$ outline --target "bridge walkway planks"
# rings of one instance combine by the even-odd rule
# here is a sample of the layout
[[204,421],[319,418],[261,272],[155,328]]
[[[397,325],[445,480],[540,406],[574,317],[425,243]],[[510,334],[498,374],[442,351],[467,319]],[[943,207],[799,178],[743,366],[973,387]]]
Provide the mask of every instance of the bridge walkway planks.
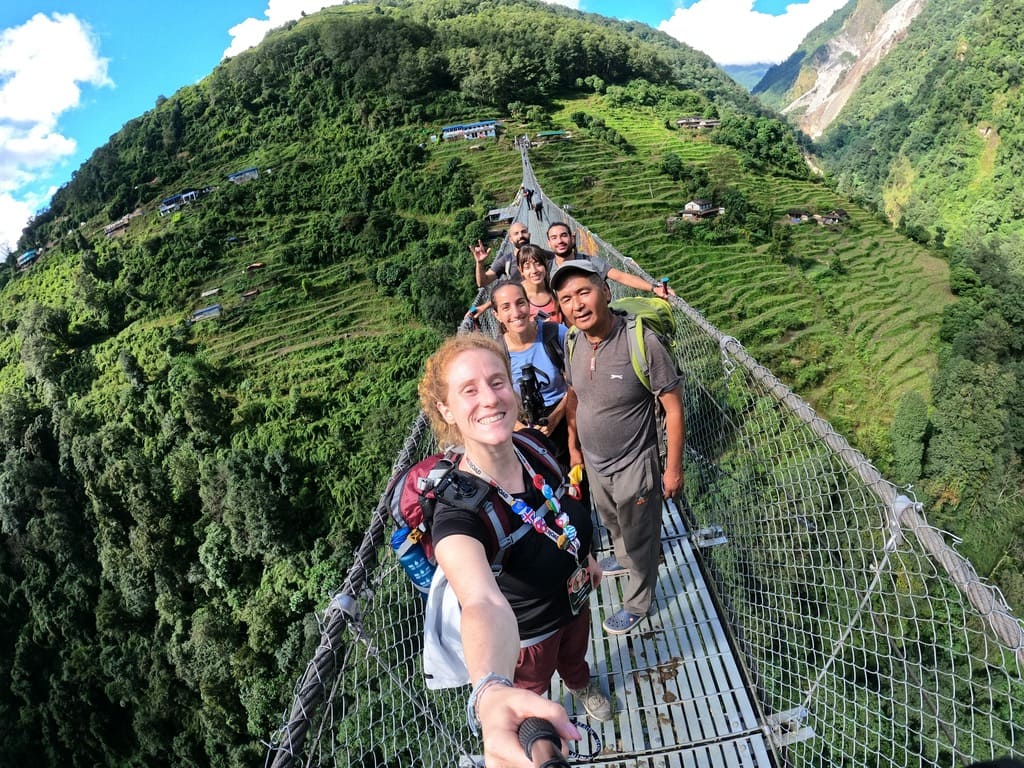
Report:
[[[591,764],[654,768],[683,768],[710,766],[725,768],[768,768],[773,765],[766,739],[712,599],[702,577],[684,523],[674,505],[667,505],[663,514],[662,537],[663,558],[652,614],[632,633],[616,636],[605,633],[600,624],[620,607],[625,577],[604,579],[591,598],[592,634],[590,655],[592,671],[612,698],[616,718],[603,724],[589,717],[556,676],[551,695],[563,703],[569,712],[596,729],[603,744],[602,752]],[[600,557],[612,552],[606,533],[602,530]]]

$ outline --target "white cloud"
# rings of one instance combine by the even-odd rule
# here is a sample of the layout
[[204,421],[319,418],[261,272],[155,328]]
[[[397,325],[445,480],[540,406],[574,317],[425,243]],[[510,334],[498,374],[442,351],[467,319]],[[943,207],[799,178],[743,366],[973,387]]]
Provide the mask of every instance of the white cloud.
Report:
[[27,203],[17,200],[11,194],[0,192],[0,257],[4,257],[8,249],[13,250],[22,230],[33,212]]
[[31,179],[33,170],[47,168],[57,160],[73,153],[76,147],[75,141],[53,130],[52,126],[39,123],[26,125],[6,124],[0,118],[0,191],[10,191]]
[[809,0],[805,2],[789,4],[783,14],[776,16],[754,11],[754,0],[699,0],[689,7],[677,9],[671,18],[660,23],[659,28],[673,37],[707,54],[718,64],[779,63],[794,52],[807,33],[846,4],[848,0]]
[[99,86],[112,85],[107,73],[107,60],[98,55],[98,45],[89,28],[74,15],[55,13],[50,16],[38,13],[21,25],[0,31],[0,244],[13,246],[28,218],[46,200],[23,189],[41,174],[75,151],[75,141],[59,133],[57,123],[61,114],[80,105],[81,83]]
[[4,255],[7,249],[15,250],[17,241],[30,218],[44,201],[34,198],[30,200],[18,199],[8,193],[0,192],[0,256]]
[[288,22],[299,18],[304,13],[313,13],[326,7],[341,4],[338,0],[268,0],[268,6],[264,13],[265,19],[248,18],[228,30],[233,42],[224,52],[223,57],[234,56],[258,44],[268,32]]

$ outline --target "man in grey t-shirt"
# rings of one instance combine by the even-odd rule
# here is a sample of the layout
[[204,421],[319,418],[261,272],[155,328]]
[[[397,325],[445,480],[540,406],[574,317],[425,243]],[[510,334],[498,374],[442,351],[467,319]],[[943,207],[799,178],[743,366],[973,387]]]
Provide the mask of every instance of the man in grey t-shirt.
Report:
[[[632,365],[626,318],[610,310],[610,292],[598,266],[587,260],[567,260],[552,273],[551,284],[563,312],[575,320],[565,344],[565,377],[569,385],[566,416],[570,435],[570,464],[584,463],[597,509],[612,538],[615,556],[606,567],[608,575],[629,573],[622,609],[605,620],[604,629],[616,635],[631,631],[648,612],[653,598],[659,563],[662,498],[676,496],[683,488],[682,464],[684,439],[684,425],[679,376],[669,354],[655,334],[647,329],[644,337],[649,369],[650,390],[639,380]],[[660,464],[655,403],[660,403],[665,411],[667,452],[663,471]]]
[[475,275],[477,286],[483,288],[498,279],[516,279],[519,275],[517,256],[520,247],[530,242],[530,231],[526,225],[517,221],[510,226],[507,238],[512,248],[503,248],[488,268],[484,269],[484,263],[491,253],[491,249],[484,246],[481,241],[470,248],[475,260]]

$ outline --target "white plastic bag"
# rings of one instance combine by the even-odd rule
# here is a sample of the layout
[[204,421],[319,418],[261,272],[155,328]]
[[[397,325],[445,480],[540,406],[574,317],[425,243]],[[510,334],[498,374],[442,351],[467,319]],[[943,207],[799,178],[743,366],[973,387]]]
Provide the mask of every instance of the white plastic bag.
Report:
[[461,607],[442,570],[439,566],[433,575],[428,594],[424,618],[424,633],[423,662],[426,686],[432,690],[464,686],[470,683],[469,674],[466,666],[461,637]]

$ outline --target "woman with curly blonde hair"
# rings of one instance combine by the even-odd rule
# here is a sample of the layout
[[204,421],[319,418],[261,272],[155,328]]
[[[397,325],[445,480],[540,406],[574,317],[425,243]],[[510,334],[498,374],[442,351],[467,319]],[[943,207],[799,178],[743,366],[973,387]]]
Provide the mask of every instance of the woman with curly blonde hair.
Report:
[[[610,701],[591,678],[586,656],[590,638],[589,593],[600,581],[601,571],[592,553],[593,529],[588,508],[565,492],[567,484],[556,462],[541,460],[553,447],[535,430],[514,431],[520,407],[512,384],[508,357],[496,341],[473,332],[448,339],[428,361],[419,388],[420,400],[440,443],[464,448],[454,472],[460,472],[460,483],[476,483],[487,501],[474,511],[438,498],[431,530],[437,563],[461,604],[461,631],[466,667],[474,687],[469,707],[482,726],[487,765],[527,765],[515,735],[519,722],[532,714],[551,720],[564,738],[577,738],[563,708],[543,697],[556,670],[590,715],[606,721],[613,715]],[[492,570],[498,550],[493,530],[485,520],[487,504],[500,517],[512,544],[503,551],[500,572]]]

